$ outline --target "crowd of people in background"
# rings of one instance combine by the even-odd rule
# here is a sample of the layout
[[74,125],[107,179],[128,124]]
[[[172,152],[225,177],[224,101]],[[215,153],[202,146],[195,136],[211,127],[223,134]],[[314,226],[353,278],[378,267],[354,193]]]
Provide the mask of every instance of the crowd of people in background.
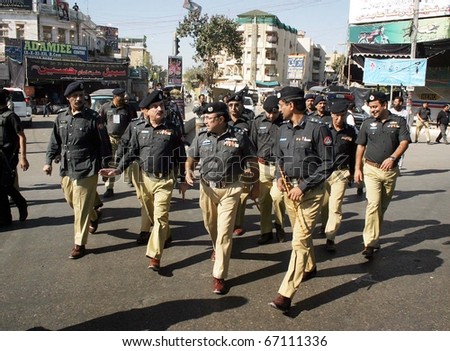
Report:
[[[212,241],[213,293],[224,294],[230,289],[226,282],[230,266],[233,237],[246,233],[245,203],[250,199],[260,210],[260,233],[255,245],[286,241],[286,213],[292,230],[292,252],[285,276],[271,306],[284,312],[289,310],[292,299],[303,281],[313,278],[317,273],[312,236],[316,223],[321,222],[319,233],[325,240],[325,250],[331,254],[338,250],[336,236],[342,223],[344,195],[350,183],[357,182],[357,195],[362,195],[363,183],[366,189],[365,225],[362,234],[364,244],[362,255],[369,260],[380,247],[379,241],[383,219],[392,197],[405,153],[411,140],[402,96],[395,97],[390,107],[386,94],[371,91],[365,101],[369,116],[358,128],[355,121],[355,103],[339,100],[331,102],[321,95],[307,94],[300,88],[284,87],[275,94],[267,95],[261,100],[263,111],[258,116],[243,106],[246,89],[209,102],[204,94],[199,94],[193,108],[195,115],[195,136],[191,144],[187,143],[182,113],[162,86],[158,86],[139,102],[140,114],[128,103],[126,89],[114,88],[112,101],[105,103],[98,112],[90,109],[90,99],[82,82],[77,81],[69,84],[63,94],[70,105],[56,116],[47,149],[43,170],[47,175],[52,175],[54,163],[58,163],[64,197],[74,212],[74,243],[69,256],[72,260],[86,256],[89,233],[94,233],[98,228],[103,202],[97,191],[99,174],[106,184],[102,200],[114,197],[114,178],[123,173],[130,186],[134,187],[141,209],[141,227],[136,239],[137,245],[147,245],[145,254],[149,259],[148,268],[156,272],[161,269],[163,252],[171,240],[169,215],[172,193],[177,183],[182,197],[199,176],[199,202],[205,228]],[[26,171],[29,166],[26,156],[26,137],[19,119],[8,105],[8,92],[0,90],[0,226],[5,227],[13,223],[9,198],[17,204],[20,221],[25,221],[28,215],[27,204],[16,183],[18,166]],[[421,129],[425,127],[427,144],[431,144],[429,125],[431,117],[428,103],[424,102],[422,107],[416,111],[416,127],[414,143],[418,142]],[[444,105],[436,120],[440,133],[435,142],[448,144],[446,132],[449,121],[449,105]],[[44,108],[44,117],[50,116],[50,109]],[[46,107],[49,102],[47,94],[44,99]]]

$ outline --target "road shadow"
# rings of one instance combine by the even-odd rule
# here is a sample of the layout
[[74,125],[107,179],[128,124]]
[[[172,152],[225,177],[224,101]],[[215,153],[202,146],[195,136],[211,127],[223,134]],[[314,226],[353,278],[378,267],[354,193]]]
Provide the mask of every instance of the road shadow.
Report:
[[446,173],[450,171],[447,169],[421,169],[419,170],[403,171],[402,170],[401,175],[406,177],[411,176],[416,176],[427,175],[431,174]]
[[[141,331],[145,330],[154,331],[163,331],[167,330],[172,326],[184,321],[195,320],[216,313],[238,308],[248,303],[246,298],[238,296],[228,296],[215,299],[192,299],[163,302],[158,305],[118,312],[97,318],[78,324],[61,329],[63,331]],[[42,327],[37,327],[30,330],[46,330]]]

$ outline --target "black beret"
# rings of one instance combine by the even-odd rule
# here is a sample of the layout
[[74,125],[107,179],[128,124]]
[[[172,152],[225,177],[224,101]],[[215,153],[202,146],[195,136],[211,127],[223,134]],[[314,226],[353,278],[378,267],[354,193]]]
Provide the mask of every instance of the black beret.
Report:
[[243,101],[243,95],[239,92],[238,92],[234,94],[229,97],[227,101],[228,102],[234,101],[241,102]]
[[117,96],[118,95],[122,95],[126,93],[124,92],[126,92],[124,88],[117,88],[113,90],[112,93],[112,94]]
[[373,101],[378,100],[382,102],[387,102],[387,98],[386,94],[383,93],[378,91],[373,91],[375,92],[372,92],[368,95],[367,100],[368,103]]
[[64,94],[65,97],[67,97],[73,93],[79,91],[84,91],[84,85],[82,81],[77,81],[69,84],[66,88]]
[[292,87],[288,86],[283,88],[277,93],[277,97],[279,100],[292,101],[290,100],[304,99],[304,95],[305,95],[303,90],[297,87]]
[[10,95],[8,90],[4,89],[3,89],[1,90],[0,91],[0,103],[5,104],[6,104],[9,94]]
[[278,102],[279,101],[277,97],[273,95],[267,97],[264,102],[263,104],[263,108],[266,112],[270,113],[274,112],[278,112],[279,109]]
[[304,98],[306,99],[304,100],[312,99],[314,100],[316,95],[312,93],[307,93],[309,94],[306,94]]
[[154,91],[146,96],[139,104],[139,108],[147,108],[154,103],[156,103],[162,101],[163,101],[163,92],[159,90],[154,90]]
[[332,104],[330,108],[330,112],[333,113],[337,114],[342,113],[347,111],[348,107],[348,106],[346,101],[337,101],[333,103]]
[[314,105],[316,105],[320,102],[322,101],[326,101],[326,97],[321,95],[317,95],[319,96],[316,96],[314,101]]
[[210,103],[205,105],[203,108],[203,112],[206,114],[215,113],[219,115],[227,115],[228,113],[228,108],[226,104],[222,102],[213,102],[215,103]]

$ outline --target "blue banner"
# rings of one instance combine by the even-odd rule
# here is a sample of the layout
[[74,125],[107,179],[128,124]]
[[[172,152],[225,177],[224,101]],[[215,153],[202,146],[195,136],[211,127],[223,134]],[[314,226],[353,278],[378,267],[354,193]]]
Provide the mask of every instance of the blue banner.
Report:
[[397,86],[401,85],[408,86],[425,86],[426,71],[427,65],[427,59],[373,59],[365,58],[363,81],[366,84],[392,85]]

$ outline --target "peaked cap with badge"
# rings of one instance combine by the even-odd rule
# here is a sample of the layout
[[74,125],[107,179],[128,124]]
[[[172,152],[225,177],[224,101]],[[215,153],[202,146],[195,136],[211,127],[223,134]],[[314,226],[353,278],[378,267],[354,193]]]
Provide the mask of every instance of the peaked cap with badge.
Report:
[[387,102],[388,100],[386,94],[383,93],[378,91],[373,91],[375,92],[372,92],[368,95],[367,100],[368,103],[372,102],[376,100],[378,100],[382,102]]
[[77,82],[73,82],[68,85],[65,90],[64,95],[66,97],[70,96],[73,93],[79,91],[84,91],[84,85],[82,81],[75,81]]
[[163,101],[163,95],[162,91],[158,90],[154,90],[154,91],[146,96],[139,104],[139,108],[149,108],[153,103],[157,103],[158,102]]

